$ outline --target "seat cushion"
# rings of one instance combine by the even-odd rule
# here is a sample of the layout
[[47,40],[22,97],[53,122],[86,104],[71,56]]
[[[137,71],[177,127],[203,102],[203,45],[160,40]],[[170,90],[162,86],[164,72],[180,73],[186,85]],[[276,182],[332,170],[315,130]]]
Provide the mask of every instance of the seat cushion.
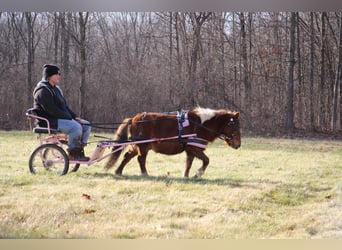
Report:
[[[34,133],[41,133],[48,134],[49,132],[48,128],[44,127],[35,127],[33,130]],[[50,127],[50,133],[52,134],[56,134],[61,133],[60,131],[56,129],[51,129]]]

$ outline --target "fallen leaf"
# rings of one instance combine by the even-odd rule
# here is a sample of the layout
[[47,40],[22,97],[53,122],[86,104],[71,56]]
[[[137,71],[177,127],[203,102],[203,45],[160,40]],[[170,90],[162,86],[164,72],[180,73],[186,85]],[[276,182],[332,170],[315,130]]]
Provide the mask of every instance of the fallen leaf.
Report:
[[94,213],[97,211],[93,209],[85,209],[83,214],[89,214]]
[[82,196],[84,198],[90,200],[91,198],[91,196],[87,194],[83,193]]

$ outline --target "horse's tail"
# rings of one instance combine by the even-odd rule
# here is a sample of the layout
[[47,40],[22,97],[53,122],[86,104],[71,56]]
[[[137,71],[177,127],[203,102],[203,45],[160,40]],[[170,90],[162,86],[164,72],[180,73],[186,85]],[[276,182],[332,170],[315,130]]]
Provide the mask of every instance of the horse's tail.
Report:
[[[118,128],[114,136],[114,140],[119,142],[122,141],[126,141],[128,140],[129,132],[129,128],[131,124],[132,118],[125,118],[123,122]],[[119,150],[117,150],[117,149],[121,147],[122,146],[114,146],[112,149],[112,151],[117,151],[111,154],[104,168],[106,170],[108,170],[114,166],[120,156],[123,149]]]

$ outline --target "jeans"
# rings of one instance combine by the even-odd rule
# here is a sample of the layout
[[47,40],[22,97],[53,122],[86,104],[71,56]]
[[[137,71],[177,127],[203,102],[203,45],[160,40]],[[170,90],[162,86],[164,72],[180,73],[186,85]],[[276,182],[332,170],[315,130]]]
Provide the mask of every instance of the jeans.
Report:
[[82,120],[82,124],[74,120],[58,119],[58,130],[68,135],[68,145],[69,149],[78,148],[80,148],[82,145],[87,143],[90,135],[91,129],[90,123],[86,120]]

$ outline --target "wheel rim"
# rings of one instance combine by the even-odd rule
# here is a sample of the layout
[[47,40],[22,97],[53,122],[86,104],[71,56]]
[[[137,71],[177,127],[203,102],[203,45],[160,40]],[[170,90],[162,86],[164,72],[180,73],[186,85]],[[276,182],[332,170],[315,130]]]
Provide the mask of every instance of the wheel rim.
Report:
[[69,163],[67,155],[63,149],[55,145],[42,145],[35,150],[32,154],[30,158],[29,165],[31,173],[36,174],[46,174],[63,175],[67,173]]

